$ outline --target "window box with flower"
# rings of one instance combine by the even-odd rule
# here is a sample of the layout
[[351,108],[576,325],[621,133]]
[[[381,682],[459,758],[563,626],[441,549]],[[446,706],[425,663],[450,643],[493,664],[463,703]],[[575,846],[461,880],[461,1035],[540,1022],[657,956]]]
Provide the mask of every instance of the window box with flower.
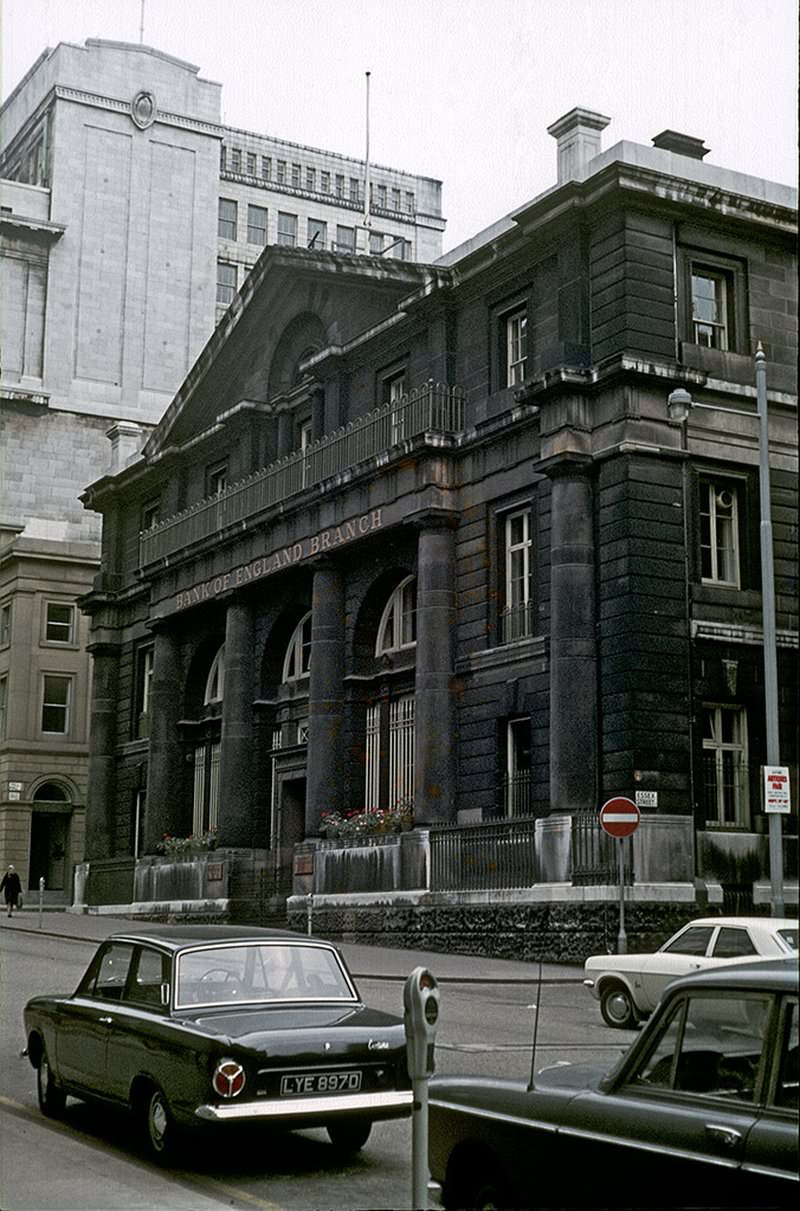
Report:
[[323,812],[321,819],[321,830],[326,839],[333,840],[339,839],[348,840],[392,834],[410,830],[413,826],[413,803],[403,800],[389,808],[351,810],[345,813],[335,812]]
[[159,854],[172,857],[193,857],[199,854],[215,850],[217,845],[217,839],[216,830],[211,829],[201,834],[190,834],[185,837],[176,837],[164,832],[162,839],[156,847]]

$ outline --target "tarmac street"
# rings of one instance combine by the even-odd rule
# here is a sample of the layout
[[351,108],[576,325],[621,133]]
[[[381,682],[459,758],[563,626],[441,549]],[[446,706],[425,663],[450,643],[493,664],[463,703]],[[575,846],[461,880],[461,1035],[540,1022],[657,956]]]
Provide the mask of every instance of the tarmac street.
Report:
[[[245,1133],[191,1157],[191,1170],[162,1171],[149,1162],[132,1137],[129,1119],[70,1099],[62,1120],[45,1120],[37,1108],[34,1070],[20,1052],[23,1045],[22,1008],[28,997],[44,992],[66,992],[75,987],[97,944],[110,933],[147,926],[113,918],[48,911],[27,910],[0,925],[0,1069],[0,1206],[6,1211],[209,1211],[222,1207],[285,1211],[382,1209],[400,1211],[411,1204],[411,1127],[408,1121],[377,1124],[364,1151],[348,1162],[335,1157],[323,1131],[313,1130],[288,1134]],[[505,1076],[527,1081],[530,1072],[534,1006],[538,994],[541,1005],[535,1066],[599,1059],[610,1067],[633,1033],[608,1030],[582,983],[582,968],[543,964],[540,995],[538,965],[345,944],[342,948],[366,1003],[402,1015],[402,983],[414,966],[428,966],[441,984],[441,1015],[436,1048],[436,1072]]]

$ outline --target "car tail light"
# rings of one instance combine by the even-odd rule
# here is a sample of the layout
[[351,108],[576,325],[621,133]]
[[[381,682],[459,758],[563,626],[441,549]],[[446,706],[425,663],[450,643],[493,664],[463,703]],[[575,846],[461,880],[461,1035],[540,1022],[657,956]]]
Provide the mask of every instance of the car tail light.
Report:
[[222,1098],[232,1098],[241,1093],[245,1086],[246,1080],[245,1069],[238,1063],[229,1059],[223,1059],[217,1065],[212,1078],[212,1084],[215,1091]]

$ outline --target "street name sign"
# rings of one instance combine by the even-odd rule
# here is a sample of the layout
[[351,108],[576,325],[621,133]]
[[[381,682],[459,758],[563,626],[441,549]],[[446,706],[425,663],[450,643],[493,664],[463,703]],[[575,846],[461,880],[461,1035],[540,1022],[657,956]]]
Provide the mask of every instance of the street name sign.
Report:
[[640,811],[636,804],[631,800],[625,797],[616,797],[607,801],[600,809],[600,822],[602,827],[607,834],[616,838],[623,838],[633,834],[640,822]]

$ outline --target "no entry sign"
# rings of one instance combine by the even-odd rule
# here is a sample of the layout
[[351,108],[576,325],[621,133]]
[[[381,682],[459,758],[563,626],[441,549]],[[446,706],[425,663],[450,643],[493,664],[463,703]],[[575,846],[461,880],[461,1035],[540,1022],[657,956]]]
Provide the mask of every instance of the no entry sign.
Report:
[[639,825],[640,819],[640,810],[633,801],[624,797],[616,797],[607,801],[600,810],[600,823],[605,832],[613,837],[622,838],[631,835]]

